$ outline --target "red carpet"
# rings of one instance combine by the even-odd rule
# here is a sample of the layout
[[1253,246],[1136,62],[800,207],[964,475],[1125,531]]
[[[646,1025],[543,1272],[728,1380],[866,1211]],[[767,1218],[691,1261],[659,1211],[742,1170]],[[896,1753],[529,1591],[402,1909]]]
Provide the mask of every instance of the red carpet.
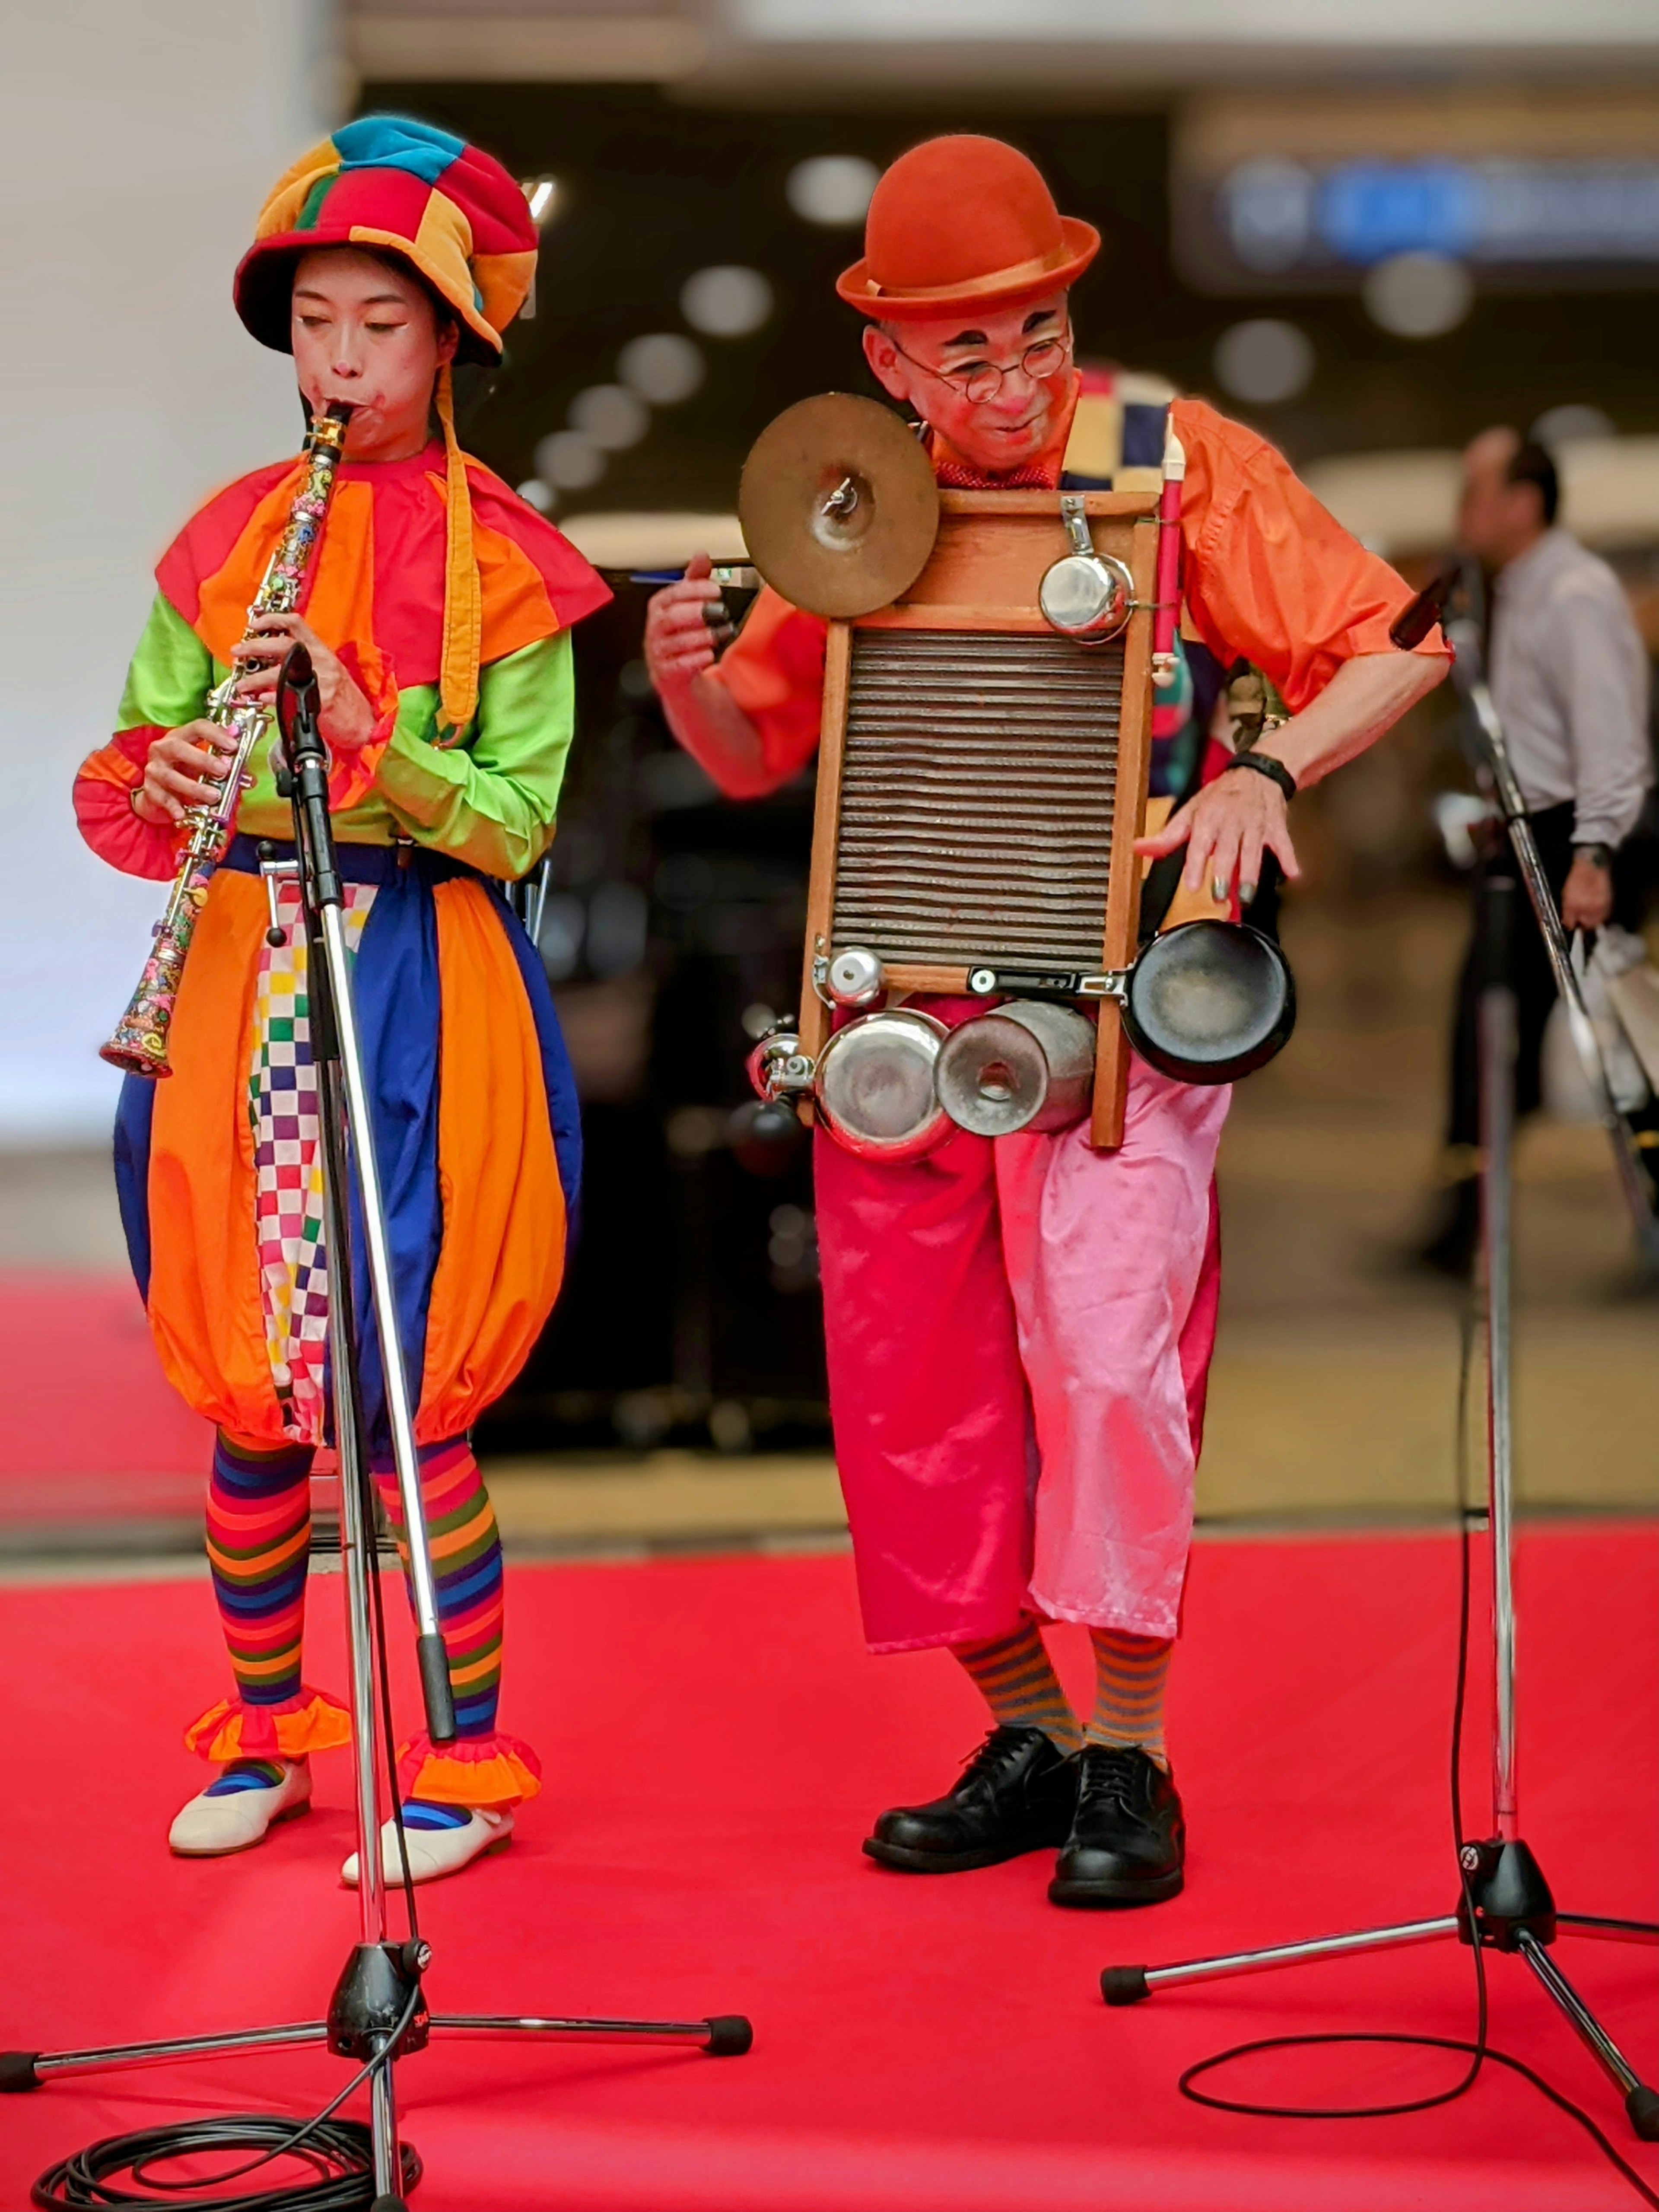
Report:
[[[0,1273],[0,1334],[9,1349],[8,1418],[0,1428],[0,1522],[14,1524],[85,1515],[131,1521],[199,1507],[211,1449],[211,1428],[185,1407],[162,1376],[136,1287],[129,1275]],[[49,1510],[43,1510],[43,1479],[51,1484]]]
[[[550,1781],[507,1854],[422,1897],[439,2008],[753,2016],[757,2049],[738,2061],[630,2048],[435,2047],[399,2069],[408,2133],[428,2160],[417,2212],[1598,2212],[1635,2202],[1576,2127],[1498,2072],[1449,2111],[1380,2123],[1273,2124],[1200,2112],[1175,2094],[1182,2065],[1254,2034],[1373,2026],[1465,2035],[1472,2017],[1468,1956],[1451,1946],[1232,1982],[1111,2014],[1097,1996],[1098,1967],[1448,1910],[1443,1763],[1456,1563],[1449,1539],[1207,1545],[1199,1550],[1174,1692],[1177,1753],[1194,1834],[1188,1893],[1137,1917],[1060,1913],[1044,1902],[1042,1859],[933,1881],[883,1874],[856,1849],[874,1809],[940,1787],[979,1724],[974,1699],[944,1656],[868,1660],[857,1643],[848,1562],[839,1557],[514,1571],[506,1723],[538,1743]],[[354,1902],[332,1882],[349,1838],[344,1760],[319,1761],[319,1809],[245,1858],[191,1864],[166,1856],[163,1827],[201,1771],[176,1747],[178,1726],[219,1684],[207,1589],[153,1585],[0,1592],[14,1711],[5,1798],[1,2042],[37,2046],[316,2016],[355,1932]],[[1522,1549],[1522,1787],[1527,1834],[1573,1909],[1655,1915],[1656,1548],[1650,1526],[1529,1534]],[[307,2107],[342,2078],[325,2056],[296,2055],[65,2083],[0,2106],[0,2205],[22,2207],[32,2175],[70,2146],[188,2111]],[[1537,2064],[1624,2142],[1618,2101],[1517,1961],[1494,1962],[1494,2039]],[[1650,2080],[1659,2074],[1652,1951],[1564,1939],[1559,1955]],[[1446,2079],[1443,2055],[1376,2052],[1364,2064],[1303,2053],[1237,2084],[1267,2095],[1407,2095]],[[339,1682],[337,1579],[314,1585],[314,1677]]]

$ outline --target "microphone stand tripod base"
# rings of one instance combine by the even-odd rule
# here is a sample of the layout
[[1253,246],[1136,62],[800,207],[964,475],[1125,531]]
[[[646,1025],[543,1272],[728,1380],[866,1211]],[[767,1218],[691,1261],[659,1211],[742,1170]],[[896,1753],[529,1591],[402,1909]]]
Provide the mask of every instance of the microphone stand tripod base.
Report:
[[1550,1954],[1558,1933],[1650,1945],[1659,1944],[1659,1923],[1559,1912],[1537,1861],[1523,1840],[1466,1843],[1459,1852],[1476,1909],[1473,1930],[1464,1905],[1447,1915],[1162,1966],[1122,1965],[1107,1966],[1100,1977],[1106,2005],[1117,2009],[1144,2001],[1157,1991],[1362,1953],[1455,1939],[1522,1957],[1620,2092],[1633,2132],[1642,2141],[1659,2142],[1659,2092],[1644,2083]]
[[1550,1954],[1559,1935],[1659,1944],[1659,1923],[1561,1912],[1535,1856],[1518,1834],[1515,1765],[1516,1722],[1510,1313],[1515,1002],[1507,977],[1516,886],[1497,877],[1487,882],[1478,940],[1482,980],[1479,1003],[1484,1329],[1487,1387],[1487,1525],[1492,1557],[1493,1694],[1492,1753],[1493,1838],[1459,1844],[1458,1863],[1463,1892],[1456,1911],[1438,1917],[1157,1966],[1115,1964],[1101,1974],[1102,1996],[1110,2008],[1131,2006],[1163,1990],[1342,1956],[1454,1938],[1522,1958],[1620,2094],[1632,2129],[1642,2141],[1659,2141],[1659,2092],[1644,2084]]

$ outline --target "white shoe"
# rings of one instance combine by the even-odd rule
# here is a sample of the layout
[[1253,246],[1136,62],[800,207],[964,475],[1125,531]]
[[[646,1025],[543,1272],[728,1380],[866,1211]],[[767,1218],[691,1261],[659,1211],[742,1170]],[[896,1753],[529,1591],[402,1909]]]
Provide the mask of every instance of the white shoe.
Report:
[[[471,1808],[465,1826],[434,1829],[405,1828],[410,1877],[416,1885],[457,1873],[481,1855],[506,1848],[514,1832],[514,1815],[507,1809]],[[395,1823],[388,1820],[380,1831],[383,1878],[389,1887],[400,1885],[404,1879]],[[358,1855],[354,1852],[342,1866],[342,1883],[349,1888],[358,1886]]]
[[284,1770],[281,1782],[270,1787],[245,1789],[216,1796],[202,1791],[185,1804],[173,1820],[168,1835],[169,1850],[179,1856],[219,1856],[246,1850],[262,1840],[273,1822],[307,1811],[313,1792],[308,1763],[278,1761]]

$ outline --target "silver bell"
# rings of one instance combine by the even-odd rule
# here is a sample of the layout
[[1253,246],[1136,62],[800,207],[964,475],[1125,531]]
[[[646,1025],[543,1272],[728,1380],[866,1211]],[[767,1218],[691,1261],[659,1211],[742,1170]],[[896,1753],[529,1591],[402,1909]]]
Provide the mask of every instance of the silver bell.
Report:
[[884,979],[881,962],[876,954],[861,948],[848,948],[831,957],[825,973],[825,988],[830,998],[838,1006],[858,1010],[872,1005],[883,994]]
[[775,1023],[755,1044],[746,1060],[746,1073],[757,1097],[769,1103],[793,1098],[811,1091],[814,1072],[812,1060],[801,1052],[797,1024],[791,1019]]

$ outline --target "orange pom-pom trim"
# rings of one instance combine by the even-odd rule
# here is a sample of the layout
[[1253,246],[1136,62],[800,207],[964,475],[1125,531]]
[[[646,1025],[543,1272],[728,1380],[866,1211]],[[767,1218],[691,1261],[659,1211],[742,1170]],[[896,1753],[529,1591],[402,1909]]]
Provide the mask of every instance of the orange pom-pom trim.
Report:
[[540,1792],[540,1761],[526,1744],[499,1733],[435,1748],[424,1731],[399,1749],[398,1783],[400,1797],[469,1808],[507,1806],[534,1797]]
[[277,1707],[250,1706],[239,1698],[219,1701],[185,1730],[185,1746],[210,1762],[227,1763],[240,1759],[267,1758],[299,1759],[315,1752],[345,1746],[352,1738],[348,1711],[330,1695],[306,1685],[298,1698]]

